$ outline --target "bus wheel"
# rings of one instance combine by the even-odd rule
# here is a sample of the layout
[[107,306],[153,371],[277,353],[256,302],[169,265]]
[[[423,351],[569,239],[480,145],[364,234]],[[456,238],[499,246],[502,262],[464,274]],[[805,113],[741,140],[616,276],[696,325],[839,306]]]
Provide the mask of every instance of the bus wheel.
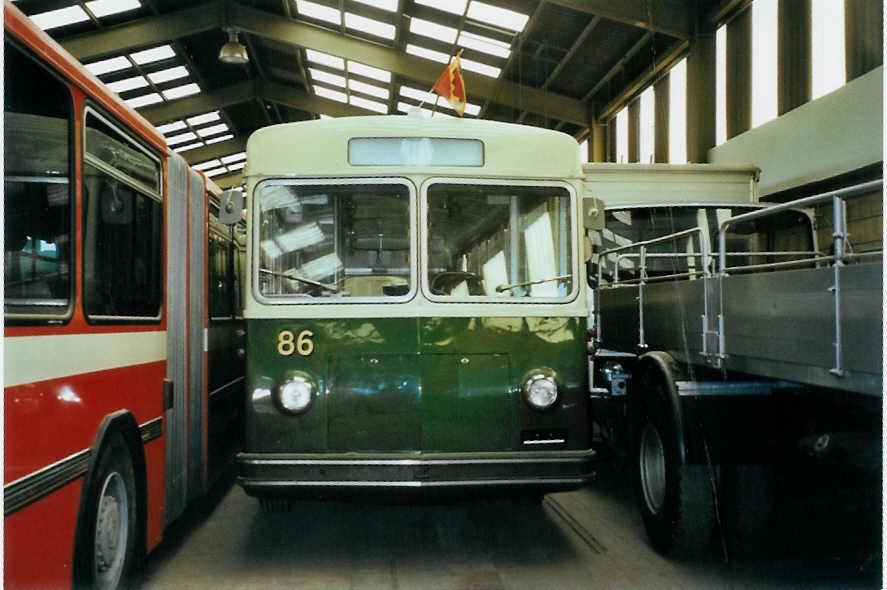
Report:
[[119,433],[113,433],[103,447],[88,497],[88,525],[89,555],[86,587],[96,590],[113,590],[123,587],[134,560],[136,517],[136,500],[134,470],[128,449]]
[[708,547],[714,527],[714,503],[708,468],[704,465],[686,465],[681,461],[677,427],[660,397],[646,408],[638,423],[639,427],[635,439],[636,479],[639,506],[648,536],[654,548],[667,555],[686,558],[701,555]]

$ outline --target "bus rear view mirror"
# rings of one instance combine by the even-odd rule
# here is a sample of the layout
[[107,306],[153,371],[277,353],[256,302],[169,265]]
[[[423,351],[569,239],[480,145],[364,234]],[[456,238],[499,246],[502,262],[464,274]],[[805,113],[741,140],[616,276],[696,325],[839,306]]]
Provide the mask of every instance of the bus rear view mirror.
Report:
[[242,211],[244,207],[244,198],[243,193],[239,190],[230,189],[222,192],[220,196],[219,217],[219,221],[226,225],[234,225],[242,220]]
[[587,230],[603,230],[605,226],[604,215],[604,204],[602,200],[592,197],[585,197],[583,200],[583,215],[584,225]]

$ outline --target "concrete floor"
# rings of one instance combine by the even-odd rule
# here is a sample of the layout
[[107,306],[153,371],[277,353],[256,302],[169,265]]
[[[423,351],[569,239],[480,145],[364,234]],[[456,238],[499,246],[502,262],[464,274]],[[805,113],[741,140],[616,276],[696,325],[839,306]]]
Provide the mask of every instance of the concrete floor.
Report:
[[147,559],[140,590],[340,588],[453,589],[624,588],[881,587],[881,529],[879,496],[838,510],[834,502],[779,501],[776,523],[767,536],[770,546],[763,557],[735,554],[727,562],[718,542],[712,544],[711,554],[690,564],[665,559],[649,548],[630,484],[610,464],[600,466],[596,481],[584,490],[548,495],[543,502],[512,499],[427,504],[372,504],[325,501],[302,501],[289,513],[265,514],[227,475],[166,532],[164,543]]

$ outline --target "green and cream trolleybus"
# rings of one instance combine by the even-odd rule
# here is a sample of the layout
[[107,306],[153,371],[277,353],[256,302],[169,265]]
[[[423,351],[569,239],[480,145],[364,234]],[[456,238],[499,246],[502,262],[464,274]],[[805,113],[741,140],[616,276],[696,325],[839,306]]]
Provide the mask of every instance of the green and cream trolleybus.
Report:
[[[247,322],[247,396],[245,449],[238,457],[239,483],[266,508],[285,506],[293,496],[350,490],[517,488],[536,492],[577,487],[589,479],[591,456],[587,411],[585,263],[582,254],[581,172],[576,142],[564,133],[488,121],[373,115],[271,126],[254,133],[247,144],[246,201],[248,236],[244,315]],[[239,219],[241,196],[227,191],[222,207]]]

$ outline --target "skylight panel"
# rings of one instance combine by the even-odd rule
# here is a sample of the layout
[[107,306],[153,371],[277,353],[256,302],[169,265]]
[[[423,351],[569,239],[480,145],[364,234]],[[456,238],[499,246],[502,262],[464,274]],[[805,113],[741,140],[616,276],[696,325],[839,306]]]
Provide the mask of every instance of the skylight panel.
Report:
[[194,116],[187,119],[188,124],[195,126],[201,125],[209,122],[218,120],[221,118],[218,111],[214,111],[207,113],[203,114]]
[[344,61],[342,58],[334,56],[321,52],[309,49],[305,50],[308,61],[316,63],[340,70],[344,70]]
[[457,29],[418,18],[412,18],[410,21],[410,32],[437,40],[449,43],[455,42],[457,34]]
[[125,69],[131,67],[131,63],[124,55],[115,57],[90,63],[84,66],[88,71],[97,76],[100,76],[104,74]]
[[228,127],[224,122],[219,124],[203,128],[196,130],[199,135],[203,138],[220,133],[229,131]]
[[203,147],[205,145],[201,142],[195,142],[197,143],[186,144],[188,145],[172,148],[175,152],[179,153],[191,150],[199,147]]
[[175,57],[176,54],[170,45],[162,45],[153,48],[133,53],[129,55],[137,64],[142,65],[158,61]]
[[467,16],[472,19],[485,23],[508,29],[517,32],[521,32],[524,28],[529,18],[528,16],[517,12],[483,3],[476,0],[472,0],[468,7]]
[[162,97],[156,93],[152,93],[126,100],[126,103],[133,108],[138,108],[152,104],[154,104],[162,101]]
[[192,83],[180,86],[163,91],[164,96],[169,100],[175,99],[195,94],[200,92],[199,86],[195,83]]
[[463,47],[474,49],[489,54],[507,59],[510,54],[510,45],[501,41],[462,30],[459,36],[458,44]]
[[341,25],[341,13],[339,10],[332,8],[306,0],[295,0],[299,14],[303,16],[332,23],[337,25]]
[[223,165],[221,161],[217,159],[206,161],[192,165],[192,168],[203,171],[209,169],[222,166]]
[[228,140],[234,138],[233,134],[228,134],[210,139],[208,139],[204,142],[208,145]]
[[246,163],[245,161],[240,161],[242,162],[234,163],[229,165],[228,168],[232,172],[240,170],[244,168]]
[[444,53],[419,46],[411,44],[407,44],[406,49],[407,53],[445,64],[449,64],[449,56]]
[[107,84],[107,87],[114,92],[119,93],[126,92],[133,89],[145,87],[149,85],[148,81],[142,76],[137,76],[113,82]]
[[397,9],[397,0],[356,0],[357,2],[378,8],[392,12],[395,12]]
[[315,94],[322,97],[338,101],[343,103],[347,102],[347,98],[346,94],[341,92],[324,87],[316,85],[314,87]]
[[465,113],[473,116],[477,116],[482,108],[478,105],[470,103],[467,103],[465,109]]
[[198,136],[191,132],[187,132],[171,137],[167,138],[167,144],[171,146],[176,145],[190,141],[196,140]]
[[41,29],[47,30],[61,26],[86,21],[90,19],[86,13],[79,5],[75,5],[30,16],[29,18]]
[[98,18],[133,10],[140,8],[141,4],[139,0],[94,0],[86,3],[86,7]]
[[238,153],[222,157],[221,160],[223,163],[228,164],[242,160],[246,158],[245,152],[240,152]]
[[464,58],[460,60],[464,70],[475,72],[487,76],[495,78],[499,77],[502,69]]
[[227,169],[223,167],[206,171],[205,174],[208,177],[213,177],[218,175],[221,174],[227,173]]
[[418,101],[424,101],[428,100],[431,96],[430,92],[421,90],[408,86],[402,85],[400,88],[400,95],[408,97]]
[[389,97],[389,90],[373,85],[367,84],[353,79],[349,81],[349,88],[353,91],[359,92],[387,100]]
[[325,114],[319,114],[319,118],[322,120],[331,119],[333,119],[336,118]]
[[447,12],[461,16],[465,11],[467,0],[414,0],[416,4],[418,4],[431,7],[441,11]]
[[157,130],[164,134],[170,133],[186,128],[186,125],[184,121],[179,120],[167,124],[158,126]]
[[349,101],[352,105],[381,113],[387,113],[387,106],[386,104],[375,101],[352,95]]
[[345,26],[368,34],[388,39],[395,39],[395,26],[386,23],[351,13],[345,13]]
[[174,67],[158,71],[147,75],[151,82],[157,84],[184,77],[188,77],[189,73],[186,67],[181,66]]
[[349,60],[348,63],[348,69],[350,73],[357,74],[383,82],[390,83],[391,79],[391,73],[388,71]]
[[452,116],[441,112],[435,112],[430,109],[413,105],[403,102],[398,102],[398,110],[405,113],[409,113],[418,109],[425,118],[437,117],[444,118],[452,118]]
[[336,86],[342,87],[346,87],[346,79],[342,76],[337,75],[313,68],[309,68],[309,73],[310,71],[313,81],[322,82]]

